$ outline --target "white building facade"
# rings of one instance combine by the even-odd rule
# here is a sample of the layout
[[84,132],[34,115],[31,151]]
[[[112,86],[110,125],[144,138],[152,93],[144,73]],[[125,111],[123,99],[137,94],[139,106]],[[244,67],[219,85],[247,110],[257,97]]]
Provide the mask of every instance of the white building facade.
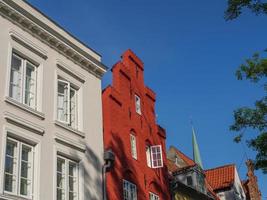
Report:
[[102,199],[102,175],[103,139],[101,91],[101,78],[106,71],[106,67],[101,62],[101,56],[72,36],[54,22],[23,0],[0,0],[0,199],[25,200],[94,200]]

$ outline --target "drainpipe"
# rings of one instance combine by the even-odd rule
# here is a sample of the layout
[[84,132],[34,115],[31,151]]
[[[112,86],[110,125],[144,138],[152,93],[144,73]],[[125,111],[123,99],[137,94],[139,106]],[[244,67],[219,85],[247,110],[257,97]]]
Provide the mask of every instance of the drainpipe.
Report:
[[115,156],[112,150],[110,149],[104,152],[104,157],[105,163],[102,168],[103,185],[103,189],[102,187],[103,193],[103,200],[107,200],[106,183],[106,172],[109,172],[112,168],[114,164],[115,158]]

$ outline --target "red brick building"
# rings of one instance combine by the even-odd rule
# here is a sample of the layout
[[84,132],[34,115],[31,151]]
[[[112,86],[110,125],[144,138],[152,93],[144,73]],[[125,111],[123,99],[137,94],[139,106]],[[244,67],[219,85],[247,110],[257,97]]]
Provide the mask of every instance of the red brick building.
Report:
[[106,174],[107,178],[107,195],[109,200],[160,200],[169,200],[168,177],[168,173],[166,163],[166,150],[165,143],[166,135],[165,130],[156,124],[155,108],[156,94],[144,84],[144,66],[142,62],[130,49],[123,53],[121,61],[115,64],[112,69],[113,77],[112,85],[103,90],[103,109],[104,131],[104,144],[106,150],[112,149],[115,154],[115,162],[113,168]]

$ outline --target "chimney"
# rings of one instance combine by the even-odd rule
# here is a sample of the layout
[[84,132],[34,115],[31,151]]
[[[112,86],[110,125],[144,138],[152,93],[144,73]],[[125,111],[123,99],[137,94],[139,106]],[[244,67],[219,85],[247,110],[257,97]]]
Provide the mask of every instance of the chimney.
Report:
[[245,181],[244,186],[246,188],[247,192],[247,199],[250,200],[261,200],[261,193],[258,186],[257,179],[257,178],[254,173],[254,165],[252,161],[250,159],[246,161],[246,163],[248,170],[247,175],[248,179]]

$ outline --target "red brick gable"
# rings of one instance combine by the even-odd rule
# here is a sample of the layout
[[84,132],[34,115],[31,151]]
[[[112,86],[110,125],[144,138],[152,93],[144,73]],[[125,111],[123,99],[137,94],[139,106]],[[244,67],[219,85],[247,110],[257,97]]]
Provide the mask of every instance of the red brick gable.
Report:
[[[105,149],[112,149],[115,154],[115,161],[113,169],[107,173],[107,191],[109,200],[119,200],[123,199],[123,178],[135,184],[137,189],[138,200],[145,200],[149,199],[149,192],[155,193],[163,200],[170,200],[166,152],[165,142],[166,134],[165,130],[156,123],[155,108],[156,94],[144,84],[144,64],[130,49],[122,54],[122,59],[113,66],[112,71],[112,84],[105,89],[102,94],[103,108],[104,134],[104,145]],[[147,166],[146,149],[146,144],[153,145],[161,145],[162,149],[163,164],[163,168],[154,169]],[[134,134],[136,138],[137,154],[137,160],[133,158],[131,154],[130,133]],[[139,96],[141,101],[141,114],[136,113],[135,100],[135,95]]]

